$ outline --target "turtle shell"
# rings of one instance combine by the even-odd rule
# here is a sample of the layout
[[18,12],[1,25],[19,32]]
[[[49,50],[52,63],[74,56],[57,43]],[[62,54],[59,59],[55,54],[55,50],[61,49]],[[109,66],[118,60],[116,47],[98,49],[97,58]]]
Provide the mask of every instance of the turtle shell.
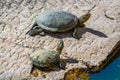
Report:
[[36,18],[36,22],[42,29],[54,32],[63,32],[71,29],[75,27],[76,27],[76,26],[78,22],[78,20],[76,16],[70,13],[60,10],[51,10],[49,11],[45,11],[39,14]]
[[58,63],[59,64],[60,57],[58,52],[57,52],[53,50],[42,50],[35,52],[31,53],[29,57],[30,57],[30,59],[34,65],[41,67],[51,67],[56,65],[56,67]]

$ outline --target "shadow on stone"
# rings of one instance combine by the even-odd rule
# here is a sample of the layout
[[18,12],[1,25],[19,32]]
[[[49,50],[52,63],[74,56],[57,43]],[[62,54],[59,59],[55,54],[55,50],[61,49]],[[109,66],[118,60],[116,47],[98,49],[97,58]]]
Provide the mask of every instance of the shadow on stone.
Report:
[[[97,30],[96,30],[89,28],[85,27],[85,24],[81,29],[81,27],[77,29],[78,40],[79,39],[83,37],[81,36],[87,32],[89,32],[97,36],[106,38],[109,37],[105,34]],[[62,39],[63,38],[69,37],[73,37],[72,34],[73,30],[71,30],[66,32],[60,33],[47,33],[45,34],[56,38]]]
[[[89,32],[97,36],[106,38],[109,37],[105,34],[97,30],[93,30],[95,29],[85,27],[85,25],[78,27],[77,32],[78,39],[77,37],[78,40],[83,37],[81,36],[87,32]],[[45,34],[44,35],[39,33],[39,34],[36,35],[44,36],[48,35],[54,37],[55,38],[59,38],[60,39],[68,37],[69,39],[69,37],[73,37],[74,38],[72,35],[73,31],[74,30],[69,30],[71,31],[61,32],[63,33],[57,32],[52,33],[54,32],[45,32],[44,30]],[[34,36],[33,35],[33,37],[34,37]],[[77,38],[75,38],[75,39],[76,39]]]
[[61,59],[61,64],[64,68],[65,69],[66,64],[69,63],[69,64],[72,63],[78,63],[78,60],[71,58],[67,58],[69,59]]
[[106,37],[108,36],[103,33],[99,31],[91,29],[92,28],[86,28],[86,32],[89,32],[94,34],[100,37],[103,37],[108,38]]
[[69,59],[60,59],[65,62],[63,63],[78,63],[78,60],[71,58],[67,58]]
[[87,32],[89,32],[97,36],[107,38],[107,37],[108,36],[103,33],[99,31],[89,28],[79,28],[78,33],[79,38],[82,38],[82,35],[86,33]]

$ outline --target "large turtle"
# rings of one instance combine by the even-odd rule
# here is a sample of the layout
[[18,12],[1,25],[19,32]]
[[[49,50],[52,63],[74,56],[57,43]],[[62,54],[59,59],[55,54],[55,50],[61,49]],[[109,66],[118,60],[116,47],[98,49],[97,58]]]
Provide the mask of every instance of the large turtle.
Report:
[[47,32],[64,32],[69,30],[74,29],[73,33],[73,37],[77,38],[76,31],[76,27],[80,27],[79,26],[84,24],[84,22],[86,22],[89,18],[91,14],[90,15],[90,11],[96,6],[93,6],[92,9],[90,9],[87,13],[82,16],[78,18],[76,18],[78,17],[74,15],[65,11],[59,10],[53,10],[45,11],[41,13],[37,16],[36,17],[34,24],[33,23],[32,28],[25,34],[30,34],[28,35],[33,36],[39,33],[44,31]]
[[29,57],[32,62],[32,65],[31,74],[35,67],[37,67],[43,69],[47,69],[45,68],[50,69],[51,69],[55,67],[60,67],[58,68],[64,69],[64,66],[60,64],[62,64],[60,59],[60,55],[62,50],[64,46],[63,40],[61,38],[58,42],[56,51],[52,50],[42,50],[35,52],[31,53]]

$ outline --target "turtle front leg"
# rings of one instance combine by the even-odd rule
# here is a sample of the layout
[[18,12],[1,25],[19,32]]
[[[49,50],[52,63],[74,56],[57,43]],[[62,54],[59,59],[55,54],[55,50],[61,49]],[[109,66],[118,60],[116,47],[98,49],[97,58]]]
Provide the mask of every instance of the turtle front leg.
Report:
[[78,35],[77,34],[77,29],[79,28],[75,27],[77,28],[74,28],[72,35],[74,38],[79,39]]
[[35,21],[31,28],[26,34],[29,34],[30,36],[34,36],[44,31],[43,30],[43,29],[38,26],[36,22]]
[[80,38],[78,34],[77,35],[77,31],[79,28],[83,28],[85,25],[80,23],[79,19],[78,22],[78,24],[76,26],[73,30],[73,32],[72,36],[77,39],[79,39]]
[[35,68],[35,65],[32,63],[30,74],[32,74]]

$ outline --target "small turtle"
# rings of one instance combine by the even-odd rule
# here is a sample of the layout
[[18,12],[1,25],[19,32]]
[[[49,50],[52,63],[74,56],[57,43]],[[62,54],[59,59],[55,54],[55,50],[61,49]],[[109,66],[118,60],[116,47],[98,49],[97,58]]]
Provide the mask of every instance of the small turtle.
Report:
[[60,57],[61,52],[64,46],[63,40],[61,38],[58,42],[56,51],[52,50],[42,50],[35,52],[31,53],[29,57],[32,62],[32,65],[31,74],[35,67],[37,67],[43,69],[51,69],[55,67],[60,67],[58,68],[64,69],[64,68],[61,62]]
[[91,9],[85,14],[79,18],[76,18],[78,17],[74,15],[65,11],[59,10],[55,10],[45,11],[41,13],[37,16],[36,17],[35,21],[31,28],[26,34],[30,34],[28,35],[33,36],[39,33],[44,32],[63,32],[74,29],[73,34],[72,36],[76,38],[77,38],[76,31],[77,28],[75,27],[78,27],[84,24],[84,22],[86,22],[89,18],[91,14],[90,15],[90,11],[96,6],[93,6],[92,9]]

